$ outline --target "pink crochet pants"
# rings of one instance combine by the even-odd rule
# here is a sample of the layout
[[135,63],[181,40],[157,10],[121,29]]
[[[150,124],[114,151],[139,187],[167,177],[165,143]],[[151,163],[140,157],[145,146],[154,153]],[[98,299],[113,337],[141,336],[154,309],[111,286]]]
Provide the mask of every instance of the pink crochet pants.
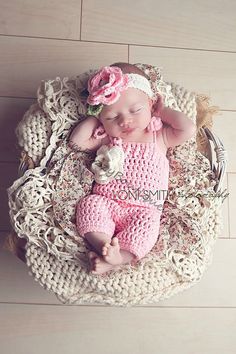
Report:
[[77,205],[76,225],[79,233],[83,238],[85,233],[90,232],[103,232],[112,237],[114,234],[119,240],[120,248],[128,251],[132,253],[137,257],[136,260],[143,258],[153,247],[157,240],[159,233],[161,211],[154,206],[150,207],[146,207],[134,205],[130,205],[126,202],[124,203],[109,199],[106,197],[101,195],[91,194],[80,199]]

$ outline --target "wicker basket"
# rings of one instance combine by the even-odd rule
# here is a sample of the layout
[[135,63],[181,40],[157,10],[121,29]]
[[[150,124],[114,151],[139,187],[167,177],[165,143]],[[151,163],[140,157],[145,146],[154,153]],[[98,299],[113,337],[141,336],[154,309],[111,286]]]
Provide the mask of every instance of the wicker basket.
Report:
[[[35,240],[35,244],[26,241],[23,232],[20,236],[15,231],[15,226],[13,223],[13,230],[7,237],[4,248],[13,253],[29,266],[31,275],[45,288],[54,292],[61,302],[73,304],[90,303],[98,303],[123,306],[141,304],[145,304],[162,300],[190,287],[200,279],[204,271],[211,261],[211,250],[216,237],[213,230],[207,242],[207,235],[204,236],[205,247],[193,250],[189,256],[170,250],[168,254],[171,263],[169,268],[165,268],[165,262],[161,264],[162,276],[155,264],[155,257],[151,255],[147,262],[141,263],[137,270],[127,265],[122,272],[115,272],[106,278],[92,277],[83,266],[77,263],[75,259],[60,258],[53,254],[53,242],[51,242],[52,247],[46,252]],[[226,170],[226,153],[222,141],[212,132],[212,118],[218,108],[209,106],[209,98],[205,96],[194,94],[196,98],[196,124],[198,129],[196,138],[198,151],[209,160],[212,173],[214,177],[214,192],[219,193],[223,192],[222,185]],[[48,115],[53,123],[61,117],[61,112],[55,115],[55,107],[49,107],[51,97],[47,97],[49,105],[43,105],[46,96],[45,92],[47,87],[56,92],[56,98],[60,92],[67,93],[75,92],[70,88],[79,80],[66,81],[58,79],[45,83],[44,90],[38,90],[38,101],[45,118],[45,137],[55,149],[56,144],[50,132],[50,126],[46,124]],[[21,159],[19,167],[19,177],[24,177],[32,168],[32,172],[39,164],[43,174],[45,162],[55,150],[50,150],[46,147],[41,156],[35,156],[26,149],[22,150]],[[187,106],[182,108],[189,107],[191,94],[171,82],[169,86],[180,96],[179,103],[186,98]],[[220,208],[216,205],[209,218],[213,229],[216,225],[218,234],[219,225],[218,214]],[[159,69],[143,64],[138,64],[146,69],[152,74],[154,70],[160,81]],[[191,273],[190,268],[195,266],[194,262],[199,263],[196,273]],[[63,126],[59,126],[57,136],[60,137],[64,134]],[[35,106],[29,109],[32,117],[34,117]],[[163,278],[164,285],[159,288],[158,281]],[[212,220],[214,212],[216,213],[216,221]],[[25,145],[25,141],[21,139],[21,146]],[[85,81],[79,77],[83,86]],[[27,122],[23,120],[21,127]],[[64,126],[72,125],[72,121]],[[11,189],[8,196],[12,195]],[[19,189],[27,180],[23,184],[19,184]],[[37,257],[41,257],[38,263]],[[149,289],[152,283],[152,290]]]

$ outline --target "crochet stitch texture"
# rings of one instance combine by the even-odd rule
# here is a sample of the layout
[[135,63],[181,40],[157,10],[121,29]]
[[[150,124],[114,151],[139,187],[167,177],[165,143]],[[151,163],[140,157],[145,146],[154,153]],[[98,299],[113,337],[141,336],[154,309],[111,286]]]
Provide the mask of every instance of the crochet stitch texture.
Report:
[[[77,225],[79,233],[83,236],[88,232],[103,232],[109,235],[113,236],[115,230],[121,249],[127,250],[131,252],[136,256],[138,260],[144,257],[151,249],[154,245],[158,237],[161,213],[166,195],[168,190],[169,164],[167,157],[160,151],[156,141],[156,132],[153,130],[153,141],[144,143],[127,142],[123,142],[121,138],[111,138],[112,142],[109,146],[117,145],[124,149],[125,157],[125,163],[122,178],[114,178],[106,184],[95,183],[92,191],[94,194],[88,196],[79,202],[77,208]],[[136,205],[135,210],[127,215],[122,212],[122,204],[124,208],[131,208]]]

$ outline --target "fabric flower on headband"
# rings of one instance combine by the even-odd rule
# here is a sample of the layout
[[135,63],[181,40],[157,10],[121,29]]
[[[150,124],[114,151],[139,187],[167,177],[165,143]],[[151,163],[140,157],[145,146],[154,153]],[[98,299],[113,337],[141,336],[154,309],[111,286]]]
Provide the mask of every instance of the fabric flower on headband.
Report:
[[114,66],[105,66],[94,75],[88,82],[88,89],[89,95],[87,99],[87,102],[89,105],[87,112],[88,115],[98,116],[102,109],[104,104],[106,105],[110,105],[116,102],[120,98],[121,92],[125,90],[129,87],[137,88],[145,92],[150,97],[154,96],[153,95],[149,81],[144,77],[138,74],[123,74],[122,70],[118,67]]
[[120,92],[126,89],[128,85],[128,77],[123,74],[120,68],[116,67],[111,67],[107,66],[103,68],[88,81],[88,87],[89,95],[87,99],[88,105],[89,103],[88,114],[94,115],[98,115],[101,111],[103,107],[103,104],[110,105],[118,100],[120,96]]

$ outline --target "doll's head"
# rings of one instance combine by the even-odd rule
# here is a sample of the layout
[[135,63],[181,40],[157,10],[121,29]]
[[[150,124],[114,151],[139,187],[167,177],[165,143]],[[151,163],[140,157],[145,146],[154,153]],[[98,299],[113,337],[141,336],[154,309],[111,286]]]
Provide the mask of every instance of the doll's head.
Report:
[[89,95],[87,101],[89,104],[88,114],[96,116],[100,121],[108,134],[116,137],[134,134],[138,135],[146,129],[150,122],[152,115],[153,99],[153,93],[149,82],[144,72],[132,64],[124,63],[117,63],[110,66],[101,68],[89,81],[88,86]]

